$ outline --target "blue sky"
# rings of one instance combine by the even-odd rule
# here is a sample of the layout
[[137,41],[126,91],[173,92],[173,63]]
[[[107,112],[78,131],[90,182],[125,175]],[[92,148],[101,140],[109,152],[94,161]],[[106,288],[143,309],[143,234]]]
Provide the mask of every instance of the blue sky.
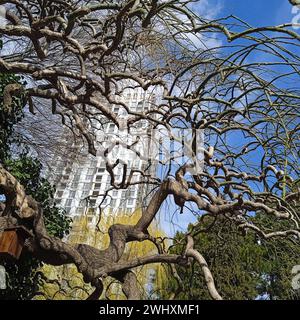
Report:
[[230,15],[234,15],[244,20],[253,26],[274,25],[291,22],[292,18],[296,15],[292,13],[292,7],[288,0],[199,0],[197,3],[192,5],[192,8],[197,10],[201,16],[205,15],[209,18],[214,17],[221,18]]
[[223,16],[233,14],[246,21],[253,26],[270,25],[285,23],[290,22],[293,17],[292,11],[292,7],[288,1],[289,0],[219,0],[215,0],[221,7],[221,9],[217,16]]
[[[204,15],[208,18],[215,19],[233,15],[243,20],[253,27],[275,25],[287,23],[291,23],[295,14],[292,13],[292,7],[288,1],[289,0],[203,0],[198,3],[193,5],[193,10],[196,10],[200,15]],[[184,231],[190,222],[195,222],[196,219],[189,212],[185,211],[183,215],[180,215],[178,211],[173,215],[174,211],[174,206],[172,201],[162,207],[160,216],[159,217],[165,231],[170,235],[174,234],[174,231],[179,230]],[[256,54],[256,59],[260,58]],[[168,223],[171,219],[173,223]]]

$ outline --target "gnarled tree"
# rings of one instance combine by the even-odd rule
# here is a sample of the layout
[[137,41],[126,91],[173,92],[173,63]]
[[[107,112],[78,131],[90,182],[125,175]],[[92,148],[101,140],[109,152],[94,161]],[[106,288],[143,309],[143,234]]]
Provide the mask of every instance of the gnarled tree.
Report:
[[[114,124],[120,129],[124,129],[124,123],[113,111],[113,106],[119,106],[126,116],[125,129],[129,130],[143,121],[155,129],[165,129],[176,141],[175,131],[185,129],[194,132],[203,131],[205,138],[202,146],[192,139],[190,157],[180,165],[174,155],[159,164],[164,169],[161,176],[141,172],[140,181],[132,181],[132,175],[136,169],[121,165],[121,159],[106,162],[106,168],[111,176],[111,188],[124,189],[133,184],[152,184],[153,191],[140,219],[135,225],[115,224],[109,228],[110,244],[104,251],[82,244],[70,245],[47,234],[44,224],[41,205],[25,193],[24,188],[4,167],[0,166],[0,187],[6,198],[5,209],[0,219],[0,228],[15,225],[26,225],[32,235],[26,242],[26,249],[44,262],[55,265],[74,263],[87,281],[96,287],[91,299],[99,297],[102,291],[102,279],[109,274],[122,283],[124,292],[129,299],[139,299],[139,293],[133,268],[150,263],[179,264],[188,267],[190,258],[200,263],[209,292],[214,299],[221,299],[204,256],[193,248],[193,233],[201,231],[201,218],[192,230],[188,238],[186,249],[181,255],[170,254],[164,247],[161,239],[155,239],[148,231],[149,226],[164,203],[170,198],[183,214],[188,210],[199,216],[209,215],[216,219],[221,216],[234,222],[244,231],[254,232],[264,239],[283,237],[296,241],[300,241],[299,214],[292,203],[300,198],[297,183],[299,168],[299,91],[294,84],[299,82],[299,37],[290,24],[252,28],[246,23],[233,17],[211,21],[193,11],[189,1],[128,0],[120,1],[79,1],[0,0],[0,4],[6,4],[8,9],[6,13],[7,25],[0,26],[4,47],[0,62],[0,72],[19,74],[25,76],[28,84],[23,88],[8,86],[4,93],[6,108],[10,108],[11,97],[20,90],[26,95],[30,112],[34,113],[40,101],[48,101],[49,112],[61,117],[62,125],[69,127],[75,137],[82,136],[94,156],[103,144],[95,138],[96,130],[101,130],[103,121]],[[120,97],[129,88],[155,91],[156,97],[147,111],[133,111]],[[134,241],[153,241],[157,247],[157,254],[124,262],[122,258],[127,243]],[[287,222],[283,230],[269,230],[268,226],[254,225],[249,219],[256,211]],[[122,181],[115,180],[116,168],[122,166]],[[193,163],[200,157],[200,166]],[[104,150],[104,157],[112,150]],[[174,270],[174,276],[181,280]]]

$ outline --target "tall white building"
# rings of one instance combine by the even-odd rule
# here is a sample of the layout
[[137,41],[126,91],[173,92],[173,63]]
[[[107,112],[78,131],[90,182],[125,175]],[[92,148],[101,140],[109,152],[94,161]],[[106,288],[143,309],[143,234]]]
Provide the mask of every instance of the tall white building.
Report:
[[[81,219],[83,215],[87,218],[90,227],[96,226],[98,222],[104,218],[104,226],[108,227],[117,214],[129,215],[138,208],[147,206],[154,184],[137,183],[142,179],[142,173],[154,176],[158,167],[158,147],[153,137],[153,132],[147,120],[140,120],[134,125],[130,127],[130,132],[120,130],[111,122],[105,122],[100,118],[91,124],[94,129],[97,153],[96,157],[88,154],[86,149],[82,150],[82,146],[73,145],[71,155],[64,158],[55,156],[52,163],[52,171],[49,178],[56,185],[55,201],[58,205],[65,209],[67,214],[74,220],[73,228],[69,240],[92,245],[99,248],[103,245],[102,241],[95,243],[97,237],[92,228],[86,229],[82,232],[80,223],[76,225],[77,221],[87,221]],[[121,98],[131,111],[139,113],[151,110],[156,98],[154,93],[146,93],[142,90],[128,90]],[[138,171],[133,173],[131,180],[132,185],[126,188],[113,188],[110,175],[106,168],[106,161],[112,163],[119,158],[121,162],[113,169],[116,185],[123,179],[124,164],[127,164],[127,180],[130,169]],[[138,273],[144,284],[145,293],[150,294],[153,286],[153,278],[159,270],[158,264],[154,267],[150,265],[144,268],[139,269]],[[51,275],[56,278],[58,273],[60,278],[68,278],[75,274],[70,265],[63,268],[54,268]],[[123,296],[121,288],[116,282],[109,286],[109,291],[115,298]],[[126,119],[126,113],[121,106],[116,105],[112,107],[119,120]],[[81,299],[82,290],[70,291],[70,299]],[[132,148],[128,148],[124,145],[114,143],[116,139],[129,145],[137,141]],[[112,151],[108,156],[104,156],[105,150],[113,146]],[[140,254],[152,254],[147,247]],[[128,255],[133,250],[138,250],[129,246],[126,250]],[[158,230],[158,225],[154,225],[154,230]],[[134,251],[133,256],[138,255]],[[85,231],[90,229],[90,233]]]
[[[130,132],[119,130],[114,123],[110,122],[106,123],[102,123],[101,119],[96,119],[93,125],[97,149],[97,157],[89,155],[86,151],[82,152],[74,145],[74,157],[71,159],[54,158],[52,167],[51,180],[56,186],[55,200],[57,204],[65,209],[67,213],[75,221],[85,214],[91,224],[96,224],[99,218],[100,211],[103,215],[108,212],[115,214],[122,213],[130,214],[137,208],[147,205],[147,196],[152,187],[151,184],[138,184],[141,178],[141,172],[152,174],[156,171],[156,161],[153,159],[154,149],[151,139],[146,138],[146,133],[150,130],[148,121],[142,120],[138,121],[135,125],[130,128]],[[131,111],[138,113],[149,110],[155,101],[155,94],[146,92],[141,89],[139,90],[127,89],[120,99],[129,107]],[[131,182],[136,184],[123,189],[111,187],[111,177],[109,173],[106,169],[106,160],[113,161],[120,159],[122,163],[118,164],[113,170],[116,184],[123,180],[123,175],[124,163],[126,163],[128,173],[130,168],[135,170],[139,170],[132,175]],[[126,111],[120,106],[116,105],[112,107],[119,120],[123,118],[126,122]],[[116,138],[130,145],[134,141],[138,140],[134,147],[129,148],[124,145],[115,146]],[[104,150],[112,146],[114,146],[108,156],[104,156]],[[153,157],[149,165],[149,156]],[[108,189],[111,189],[104,198],[104,196]]]

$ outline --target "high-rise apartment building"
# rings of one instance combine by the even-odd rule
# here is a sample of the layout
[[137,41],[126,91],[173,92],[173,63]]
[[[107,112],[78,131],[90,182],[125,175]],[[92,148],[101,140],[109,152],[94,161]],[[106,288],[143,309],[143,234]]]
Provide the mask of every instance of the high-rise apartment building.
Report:
[[[154,151],[151,139],[147,139],[145,133],[150,130],[148,121],[141,120],[131,127],[129,132],[118,129],[115,124],[111,122],[103,123],[100,118],[95,120],[93,125],[97,147],[97,157],[90,155],[86,152],[82,152],[75,144],[73,147],[72,159],[59,157],[53,159],[52,170],[50,177],[52,181],[56,186],[55,202],[63,208],[75,221],[85,214],[91,224],[96,224],[98,218],[100,213],[104,215],[108,212],[115,214],[122,213],[128,214],[132,213],[135,209],[147,204],[147,195],[151,190],[151,184],[139,184],[141,177],[141,172],[152,174],[156,169],[156,162],[152,161],[149,166],[149,154],[153,158]],[[131,111],[138,113],[149,110],[155,101],[155,94],[146,92],[139,90],[127,89],[120,99],[129,107]],[[120,182],[123,178],[123,164],[126,163],[127,167],[136,170],[132,175],[131,182],[135,184],[123,189],[119,188],[115,188],[108,192],[105,192],[111,188],[111,177],[109,173],[106,169],[106,161],[114,161],[119,158],[122,162],[113,169],[116,183]],[[122,119],[126,121],[127,114],[122,107],[116,105],[112,107],[119,120]],[[113,146],[111,154],[104,155],[104,150]],[[116,138],[126,143],[123,145],[114,145]],[[132,148],[128,148],[129,143],[139,140]]]
[[[114,123],[106,121],[107,119],[100,118],[91,121],[96,143],[97,155],[92,157],[82,145],[73,143],[68,150],[69,154],[64,157],[60,156],[54,157],[52,162],[50,178],[56,187],[55,200],[58,205],[65,209],[66,213],[73,219],[72,231],[68,239],[72,243],[86,243],[103,250],[103,234],[120,213],[120,220],[126,215],[130,215],[138,208],[147,206],[153,187],[152,183],[139,183],[142,177],[142,173],[154,177],[157,170],[158,147],[153,136],[153,128],[150,127],[149,122],[142,119],[130,127],[130,131],[118,129]],[[132,112],[140,113],[150,111],[156,99],[155,94],[138,90],[128,89],[120,98]],[[138,270],[138,277],[144,285],[145,296],[151,294],[155,275],[161,270],[158,265],[154,266],[150,265]],[[131,185],[126,188],[112,188],[111,177],[106,167],[107,160],[112,163],[119,158],[120,162],[113,170],[116,186],[124,177],[124,164],[127,164],[127,176],[132,169]],[[57,267],[47,271],[50,278],[71,279],[76,272],[72,266]],[[126,248],[128,256],[140,254],[151,254],[151,248],[132,246]],[[122,297],[122,288],[116,283],[112,283],[105,295],[110,295],[115,299]],[[111,107],[120,122],[126,121],[127,115],[121,106],[116,105]],[[79,289],[71,290],[66,290],[69,299],[81,299],[83,291]],[[99,221],[103,222],[100,234],[94,228]],[[159,233],[159,225],[153,225],[154,231]],[[109,148],[113,149],[108,155],[104,152]],[[115,140],[124,142],[118,145]],[[128,148],[134,142],[134,146]],[[88,220],[89,226],[85,225]]]

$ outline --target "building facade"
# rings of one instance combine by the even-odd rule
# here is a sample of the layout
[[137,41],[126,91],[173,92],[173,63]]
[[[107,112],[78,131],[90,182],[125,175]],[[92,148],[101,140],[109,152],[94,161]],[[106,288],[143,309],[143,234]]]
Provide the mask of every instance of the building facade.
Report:
[[[72,233],[68,236],[69,243],[86,243],[100,249],[104,249],[106,244],[104,234],[107,233],[108,227],[114,223],[126,220],[126,215],[132,216],[132,221],[137,221],[138,211],[136,216],[133,211],[147,206],[153,189],[153,183],[139,183],[145,175],[156,176],[158,165],[158,146],[153,136],[153,132],[147,120],[140,120],[128,130],[118,129],[115,124],[110,122],[104,123],[99,119],[95,119],[93,126],[97,152],[96,156],[89,155],[87,150],[80,145],[73,144],[71,155],[64,157],[58,156],[53,159],[49,178],[56,187],[55,202],[67,212],[65,213],[73,219]],[[126,91],[120,99],[134,112],[139,113],[151,111],[151,106],[155,104],[156,97],[154,93],[149,93],[136,89]],[[143,284],[145,297],[151,297],[155,275],[161,273],[163,269],[159,265],[149,265],[137,269],[137,277]],[[70,282],[77,274],[77,270],[70,266],[64,266],[48,270],[50,278],[66,279]],[[124,188],[112,187],[111,176],[106,167],[107,162],[112,163],[119,158],[120,163],[113,168],[115,186],[124,178],[124,163],[127,167],[127,173],[126,180],[131,170],[131,186]],[[152,254],[153,247],[145,247],[137,243],[128,246],[126,256],[131,257],[147,254]],[[123,297],[122,288],[118,283],[111,283],[108,291],[103,294],[114,299],[119,299]],[[119,120],[126,121],[127,115],[120,106],[116,105],[112,107]],[[70,290],[69,299],[80,299],[85,298],[82,290]],[[163,237],[158,224],[154,224],[151,231]],[[87,286],[87,290],[93,290],[87,285],[80,282],[77,288]],[[112,149],[108,154],[104,151]],[[116,144],[116,140],[123,143]],[[98,225],[99,229],[93,228]]]
[[[146,133],[151,129],[147,120],[140,120],[128,130],[118,129],[113,122],[104,123],[99,119],[94,119],[93,128],[95,136],[97,151],[97,157],[91,155],[74,144],[71,159],[59,157],[54,157],[49,178],[56,187],[55,202],[64,209],[68,215],[72,217],[74,221],[79,220],[82,215],[86,215],[90,223],[95,225],[99,221],[99,217],[108,213],[117,214],[121,213],[130,215],[135,209],[147,205],[148,195],[154,185],[148,184],[139,184],[143,173],[154,175],[157,165],[154,155],[156,147]],[[155,94],[134,89],[127,89],[120,99],[134,112],[140,113],[149,111],[155,102]],[[131,181],[132,185],[127,188],[113,188],[111,182],[111,176],[106,167],[106,161],[113,162],[117,159],[121,161],[113,170],[116,185],[123,180],[124,163],[127,167],[127,176],[132,168]],[[126,120],[127,116],[122,107],[115,105],[112,111],[121,119]],[[116,138],[125,144],[116,144]],[[127,147],[137,140],[133,147]],[[110,148],[112,152],[105,153]],[[148,161],[151,155],[152,160]]]

